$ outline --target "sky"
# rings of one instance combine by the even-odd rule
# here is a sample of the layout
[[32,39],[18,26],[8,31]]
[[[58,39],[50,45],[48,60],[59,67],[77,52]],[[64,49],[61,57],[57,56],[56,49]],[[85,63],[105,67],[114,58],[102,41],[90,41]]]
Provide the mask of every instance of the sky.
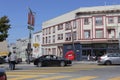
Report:
[[38,31],[42,30],[42,24],[43,22],[59,16],[69,12],[77,9],[83,7],[101,6],[110,5],[120,5],[120,0],[0,0],[0,17],[4,16],[8,16],[9,20],[10,20],[11,28],[8,33],[9,35],[7,39],[8,43],[12,43],[16,42],[17,39],[26,38],[30,37],[29,36],[29,31],[27,27],[28,25],[27,23],[28,19],[28,15],[29,9],[27,8],[30,8],[33,12],[37,13],[35,15],[35,22],[34,31],[31,32],[34,33]]

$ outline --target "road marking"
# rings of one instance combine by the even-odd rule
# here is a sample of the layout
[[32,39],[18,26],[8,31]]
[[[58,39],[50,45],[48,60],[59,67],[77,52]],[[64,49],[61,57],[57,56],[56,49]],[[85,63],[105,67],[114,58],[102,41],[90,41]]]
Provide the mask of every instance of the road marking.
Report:
[[6,72],[7,75],[33,75],[37,74],[35,75],[44,74],[42,75],[47,74],[57,74],[55,73],[47,73],[35,72]]
[[70,79],[72,80],[90,80],[98,77],[96,76],[87,76],[78,78]]
[[120,80],[120,77],[115,77],[110,79],[108,80]]
[[37,78],[39,76],[37,75],[18,75],[16,76],[18,77],[14,76],[16,78],[10,78],[7,80],[22,80],[26,79]]
[[55,76],[46,78],[35,79],[38,80],[53,80],[65,78],[69,77],[71,76]]

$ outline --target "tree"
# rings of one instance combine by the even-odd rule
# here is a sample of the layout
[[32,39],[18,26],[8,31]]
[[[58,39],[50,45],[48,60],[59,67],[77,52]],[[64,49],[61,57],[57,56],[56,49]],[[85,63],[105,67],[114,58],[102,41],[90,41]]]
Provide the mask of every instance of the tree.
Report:
[[6,39],[8,36],[8,31],[10,28],[10,24],[9,23],[10,21],[7,16],[4,16],[0,18],[0,41],[2,41],[6,40]]

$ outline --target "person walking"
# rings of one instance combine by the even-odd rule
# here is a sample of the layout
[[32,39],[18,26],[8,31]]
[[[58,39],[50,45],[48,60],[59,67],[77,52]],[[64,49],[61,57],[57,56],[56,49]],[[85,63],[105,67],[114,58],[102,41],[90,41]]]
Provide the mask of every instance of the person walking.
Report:
[[17,58],[16,53],[14,50],[13,53],[12,52],[10,56],[9,56],[10,68],[11,70],[15,70],[15,66]]
[[8,62],[9,66],[9,69],[11,64],[10,62],[10,58],[9,58],[11,54],[11,52],[8,53],[10,54],[8,54],[6,62]]

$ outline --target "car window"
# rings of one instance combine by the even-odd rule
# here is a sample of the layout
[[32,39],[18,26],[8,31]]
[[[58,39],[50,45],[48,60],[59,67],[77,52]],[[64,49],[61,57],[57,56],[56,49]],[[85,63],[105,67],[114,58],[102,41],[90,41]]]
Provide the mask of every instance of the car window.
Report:
[[108,57],[118,57],[118,54],[116,53],[112,53],[114,54],[109,54]]
[[45,56],[46,59],[50,59],[50,56]]

